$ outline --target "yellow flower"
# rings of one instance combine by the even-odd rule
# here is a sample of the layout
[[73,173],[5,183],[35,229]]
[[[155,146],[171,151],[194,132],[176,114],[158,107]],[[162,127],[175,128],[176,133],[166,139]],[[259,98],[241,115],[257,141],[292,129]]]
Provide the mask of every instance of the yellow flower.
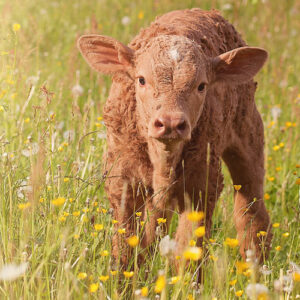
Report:
[[264,199],[267,200],[271,199],[270,198],[270,195],[267,193],[264,194]]
[[242,273],[249,268],[249,264],[245,262],[241,261],[237,261],[235,265],[237,270],[237,273],[240,274]]
[[102,208],[102,210],[101,208],[102,213],[106,214],[107,213],[107,209]]
[[189,246],[193,247],[194,246],[196,245],[196,241],[192,239],[192,240],[189,241]]
[[128,245],[134,248],[135,247],[137,246],[139,242],[139,238],[138,237],[134,235],[134,236],[129,237],[127,240]]
[[110,255],[108,254],[110,253],[106,250],[102,250],[104,251],[101,251],[100,255],[103,257]]
[[138,15],[138,19],[143,19],[144,17],[144,12],[142,11],[140,11]]
[[69,215],[69,213],[67,212],[63,212],[63,215],[66,217],[70,216]]
[[226,238],[224,244],[232,248],[234,248],[238,246],[239,244],[238,240],[236,239]]
[[194,232],[195,235],[199,238],[204,236],[205,234],[205,226],[201,226],[197,228]]
[[181,258],[181,256],[180,255],[176,255],[175,258],[176,260],[180,260]]
[[274,169],[278,172],[281,170],[281,167],[279,166]]
[[141,226],[144,226],[145,222],[143,221],[140,222]]
[[63,151],[63,147],[61,146],[59,146],[58,149],[59,152],[62,152]]
[[69,198],[69,202],[71,203],[75,200],[73,198]]
[[4,108],[1,104],[0,106],[0,112],[3,112],[4,110]]
[[95,208],[98,204],[98,203],[96,200],[93,204]]
[[229,283],[230,286],[234,286],[236,284],[237,280],[238,279],[233,279],[235,280],[231,280]]
[[31,205],[31,203],[29,202],[24,202],[26,203],[22,203],[18,204],[18,208],[21,210],[24,210],[30,207]]
[[218,259],[218,257],[211,255],[208,257],[213,261],[217,261]]
[[123,273],[125,277],[125,278],[129,278],[133,277],[134,273],[133,271],[127,272],[129,271],[124,271]]
[[268,177],[268,180],[272,182],[276,179],[273,177]]
[[112,224],[117,224],[118,222],[118,221],[113,219],[112,222]]
[[202,256],[203,251],[202,250],[201,248],[197,247],[189,247],[183,254],[186,260],[191,260],[195,261],[199,260]]
[[192,294],[188,294],[188,298],[186,299],[191,300],[195,300],[195,299]]
[[76,217],[79,216],[80,216],[80,211],[75,211],[71,214]]
[[30,122],[30,118],[26,118],[24,121],[25,123],[29,123]]
[[235,294],[237,297],[241,297],[243,294],[243,290],[239,290],[235,292]]
[[100,231],[103,230],[104,227],[103,224],[94,224],[94,228],[96,231]]
[[187,217],[189,221],[194,222],[198,222],[204,218],[204,212],[200,211],[199,212],[195,211],[191,211],[193,212],[188,213]]
[[285,124],[287,128],[292,127],[292,122],[286,122]]
[[74,238],[77,239],[79,239],[79,235],[78,234],[74,234]]
[[95,232],[91,232],[91,236],[94,237],[98,236],[97,235],[97,232],[93,231]]
[[164,218],[158,218],[157,220],[158,224],[165,223],[166,223],[166,219]]
[[103,119],[100,115],[97,119],[99,121],[101,121]]
[[166,285],[166,279],[164,275],[159,275],[156,281],[154,290],[156,294],[157,293],[161,293],[165,287]]
[[281,245],[280,247],[279,245],[275,247],[276,252],[277,251],[280,251],[281,249]]
[[52,199],[52,204],[55,206],[61,206],[65,203],[66,199],[63,197],[59,197],[57,198],[53,200]]
[[40,198],[39,201],[41,203],[42,203],[46,200],[44,198]]
[[70,179],[67,177],[66,177],[62,180],[65,182],[69,182]]
[[300,273],[298,272],[294,272],[293,276],[293,280],[297,282],[300,282]]
[[180,276],[174,276],[172,277],[171,278],[170,284],[172,285],[175,284],[180,280]]
[[240,185],[234,185],[234,189],[237,191],[239,191],[240,190],[242,186]]
[[136,212],[136,216],[139,217],[142,215],[142,212]]
[[105,282],[109,279],[109,275],[101,275],[100,277],[99,275],[99,280],[103,282]]
[[280,146],[276,145],[274,147],[273,145],[273,150],[276,151],[278,151],[280,148]]
[[281,235],[285,238],[287,238],[289,236],[289,232],[286,232]]
[[65,216],[61,216],[57,219],[61,222],[65,222],[66,221],[66,217]]
[[101,128],[102,124],[97,122],[96,121],[95,126],[99,128],[100,126]]
[[87,273],[83,272],[80,272],[77,276],[77,278],[81,280],[86,278],[87,277]]
[[216,241],[216,239],[210,239],[208,240],[212,243],[215,243]]
[[243,272],[243,274],[244,276],[249,277],[251,276],[252,272],[252,271],[253,270],[249,269]]
[[282,142],[279,144],[279,147],[282,147],[280,148],[284,147],[285,144]]
[[148,286],[147,288],[146,286],[141,289],[141,294],[143,297],[147,297],[148,295]]
[[126,229],[124,228],[120,228],[119,230],[118,228],[118,233],[121,234],[125,234],[126,233]]
[[115,276],[117,273],[117,271],[115,270],[111,270],[110,272],[112,276]]
[[274,228],[278,228],[280,225],[280,223],[275,223],[271,226]]
[[89,292],[91,293],[95,293],[98,289],[99,288],[99,284],[97,283],[92,283],[94,284],[90,284],[89,288]]
[[300,185],[300,178],[297,178],[295,182],[297,184],[295,185]]
[[14,32],[16,32],[20,30],[21,26],[20,24],[16,23],[14,23],[12,27]]
[[267,232],[263,231],[259,231],[260,236],[266,236],[267,234]]
[[89,208],[84,208],[83,207],[82,212],[86,213],[89,212]]

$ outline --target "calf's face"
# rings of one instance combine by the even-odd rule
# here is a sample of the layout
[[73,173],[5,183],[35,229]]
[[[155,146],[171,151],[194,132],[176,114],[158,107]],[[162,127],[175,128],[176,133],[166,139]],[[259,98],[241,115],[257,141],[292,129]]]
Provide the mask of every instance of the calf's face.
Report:
[[146,139],[153,139],[164,144],[181,144],[191,138],[191,134],[197,123],[202,111],[208,89],[213,85],[221,81],[233,84],[238,84],[249,81],[260,69],[267,58],[267,52],[261,48],[249,47],[238,48],[215,57],[208,57],[202,52],[201,47],[191,40],[181,36],[162,35],[154,38],[143,48],[135,52],[126,46],[110,37],[95,35],[81,36],[78,42],[78,47],[90,66],[99,72],[107,74],[113,74],[117,72],[126,72],[135,82],[135,88],[139,128]]

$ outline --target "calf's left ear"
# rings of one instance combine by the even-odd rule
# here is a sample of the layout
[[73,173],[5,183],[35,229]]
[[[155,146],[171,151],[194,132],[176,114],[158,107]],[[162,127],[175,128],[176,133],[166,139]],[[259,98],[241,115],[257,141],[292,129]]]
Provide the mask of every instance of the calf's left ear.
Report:
[[258,72],[262,67],[267,59],[268,55],[267,51],[261,48],[253,47],[241,47],[224,53],[212,59],[213,77],[214,77],[213,82],[220,81],[224,81],[237,84],[244,83],[252,79]]
[[92,68],[101,73],[108,74],[113,74],[120,71],[130,73],[133,65],[133,61],[134,51],[125,45],[111,37],[99,35],[84,35],[79,38],[77,44],[80,51],[85,59]]

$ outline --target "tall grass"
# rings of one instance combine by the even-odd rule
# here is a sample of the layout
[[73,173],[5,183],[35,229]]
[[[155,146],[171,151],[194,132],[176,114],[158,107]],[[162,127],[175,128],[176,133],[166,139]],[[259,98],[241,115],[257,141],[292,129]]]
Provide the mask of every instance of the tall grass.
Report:
[[[249,283],[261,283],[270,290],[259,299],[295,299],[300,297],[299,282],[293,263],[300,263],[299,156],[300,52],[300,2],[296,0],[190,1],[116,1],[88,1],[0,0],[0,49],[0,270],[13,263],[26,269],[18,279],[10,280],[4,276],[0,282],[0,299],[125,299],[144,297],[138,293],[146,294],[144,287],[148,287],[148,298],[153,299],[160,295],[162,299],[246,299],[246,288]],[[267,64],[257,77],[259,83],[256,100],[265,124],[265,145],[266,165],[265,202],[275,226],[271,252],[262,272],[251,264],[243,269],[238,249],[223,245],[226,237],[235,238],[236,234],[232,221],[233,191],[231,180],[225,167],[225,188],[215,210],[211,241],[207,241],[208,255],[203,261],[204,283],[200,286],[195,283],[195,263],[179,274],[159,252],[159,239],[143,265],[136,267],[133,277],[127,279],[111,259],[111,238],[116,232],[103,188],[105,177],[102,171],[102,153],[105,148],[105,128],[100,116],[110,85],[110,79],[91,71],[78,52],[75,41],[83,33],[98,33],[112,36],[126,43],[143,27],[147,26],[155,16],[171,10],[192,7],[220,9],[225,17],[236,26],[250,45],[263,47],[269,51],[270,56]],[[158,278],[168,280],[162,292],[155,292]],[[173,232],[177,221],[174,217],[169,234]],[[162,237],[169,230],[162,222]],[[135,216],[137,224],[140,224],[139,216]],[[138,245],[135,253],[142,251]],[[133,265],[136,258],[136,253],[132,258]],[[285,290],[279,286],[285,283]],[[131,21],[127,24],[125,16]]]

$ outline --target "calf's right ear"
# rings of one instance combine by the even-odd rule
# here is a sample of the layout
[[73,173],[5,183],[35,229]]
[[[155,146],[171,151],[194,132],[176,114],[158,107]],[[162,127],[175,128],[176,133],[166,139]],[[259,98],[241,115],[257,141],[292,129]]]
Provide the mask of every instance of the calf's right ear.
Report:
[[79,38],[77,44],[80,51],[87,62],[93,69],[101,73],[108,74],[113,74],[121,71],[129,73],[133,70],[133,61],[134,51],[120,42],[110,37],[98,35],[84,35]]

